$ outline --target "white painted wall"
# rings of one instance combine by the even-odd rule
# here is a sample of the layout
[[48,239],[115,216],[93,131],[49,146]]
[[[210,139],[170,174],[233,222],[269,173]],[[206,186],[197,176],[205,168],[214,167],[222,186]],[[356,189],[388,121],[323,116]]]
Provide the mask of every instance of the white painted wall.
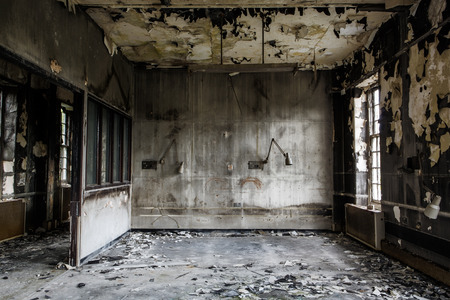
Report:
[[130,187],[129,185],[120,188],[106,189],[89,191],[85,192],[85,197],[82,205],[80,221],[80,256],[81,260],[107,245],[125,233],[130,230]]

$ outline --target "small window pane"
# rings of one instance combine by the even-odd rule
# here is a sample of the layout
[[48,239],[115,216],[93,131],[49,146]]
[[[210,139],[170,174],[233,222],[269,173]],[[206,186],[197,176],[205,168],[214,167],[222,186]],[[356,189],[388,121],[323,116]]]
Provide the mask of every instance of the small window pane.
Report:
[[123,176],[123,181],[128,181],[130,180],[129,175],[129,168],[130,164],[129,149],[130,144],[129,133],[129,121],[128,119],[124,119],[123,134]]
[[101,167],[102,165],[101,174],[101,183],[111,182],[110,173],[111,151],[110,152],[111,147],[110,120],[110,111],[103,107],[102,112],[102,160]]
[[380,116],[379,106],[378,104],[374,106],[374,113],[375,117],[374,118],[375,120],[379,120]]
[[115,113],[114,116],[114,122],[113,149],[113,181],[119,181],[121,180],[120,175],[121,175],[120,171],[121,169],[121,129],[121,118],[119,114]]
[[60,181],[63,182],[67,182],[68,180],[67,167],[67,148],[65,147],[61,147],[60,150]]
[[90,101],[88,102],[87,125],[87,154],[86,161],[87,165],[86,168],[87,172],[86,177],[86,184],[97,184],[97,161],[98,133],[98,108],[95,102]]

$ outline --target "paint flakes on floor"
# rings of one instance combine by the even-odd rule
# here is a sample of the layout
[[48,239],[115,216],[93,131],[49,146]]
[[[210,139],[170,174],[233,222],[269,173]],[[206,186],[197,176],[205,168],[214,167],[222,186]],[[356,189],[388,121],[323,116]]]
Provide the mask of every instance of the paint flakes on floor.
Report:
[[159,231],[155,232],[133,232],[119,241],[115,246],[93,258],[79,270],[70,270],[42,286],[38,291],[31,295],[29,299],[243,299],[429,299],[450,299],[450,289],[404,265],[366,247],[342,234],[312,231],[175,231]]

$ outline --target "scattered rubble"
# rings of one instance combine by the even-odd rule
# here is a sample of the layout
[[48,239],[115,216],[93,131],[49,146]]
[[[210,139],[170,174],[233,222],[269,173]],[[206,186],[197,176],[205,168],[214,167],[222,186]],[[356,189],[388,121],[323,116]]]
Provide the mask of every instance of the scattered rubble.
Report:
[[[366,247],[345,236],[327,232],[303,231],[259,231],[177,231],[133,232],[121,241],[112,249],[96,258],[105,268],[98,269],[98,273],[106,273],[114,261],[112,273],[138,262],[147,262],[139,266],[145,269],[177,268],[174,280],[187,282],[184,293],[190,297],[258,299],[294,299],[305,298],[340,299],[450,299],[450,289],[436,282],[404,265]],[[346,262],[343,268],[329,269],[336,263],[329,261],[335,257],[317,259],[300,256],[300,259],[280,259],[277,264],[269,265],[259,261],[249,253],[246,262],[229,264],[229,258],[234,255],[234,250],[229,252],[209,253],[215,264],[203,265],[208,260],[204,257],[197,261],[186,255],[184,264],[166,252],[159,252],[158,250],[182,251],[183,245],[176,245],[182,242],[197,243],[202,240],[223,239],[235,239],[236,243],[254,241],[264,236],[274,241],[278,238],[286,238],[296,240],[313,239],[326,251],[338,251]],[[159,278],[151,278],[150,282],[157,283]],[[187,272],[185,268],[178,272],[178,268],[183,266],[190,269]],[[276,243],[265,245],[276,247]],[[106,280],[120,277],[113,276]],[[286,257],[281,254],[280,258]]]
[[70,266],[66,264],[68,261],[69,247],[70,243],[68,230],[64,229],[49,231],[41,230],[36,230],[34,234],[28,234],[22,237],[6,241],[0,242],[0,279],[0,289],[1,299],[24,299],[21,294],[28,289],[37,289],[44,284],[54,279],[59,275],[64,273]]
[[[112,247],[96,257],[79,269],[73,269],[61,262],[52,266],[63,269],[68,268],[61,276],[54,277],[27,299],[57,299],[70,294],[72,299],[83,299],[88,293],[92,299],[110,299],[105,296],[119,299],[125,295],[129,298],[142,298],[149,294],[151,298],[202,299],[355,299],[450,299],[450,288],[440,284],[406,266],[360,244],[344,235],[318,231],[182,231],[131,232]],[[7,272],[0,268],[0,283],[9,281]],[[41,272],[40,277],[52,276],[52,272]],[[12,254],[0,253],[5,257]]]

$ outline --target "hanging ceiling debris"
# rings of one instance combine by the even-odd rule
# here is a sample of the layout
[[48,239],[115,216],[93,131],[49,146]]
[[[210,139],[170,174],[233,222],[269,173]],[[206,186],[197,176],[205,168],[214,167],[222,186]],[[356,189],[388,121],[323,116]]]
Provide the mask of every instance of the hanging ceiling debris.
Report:
[[156,1],[142,0],[131,0],[124,3],[118,0],[97,1],[93,0],[77,0],[77,2],[96,23],[103,29],[105,36],[105,44],[112,55],[118,50],[132,62],[143,64],[149,68],[158,67],[176,67],[218,65],[227,65],[292,64],[301,69],[331,69],[341,64],[343,60],[359,49],[368,46],[380,25],[389,19],[394,12],[385,10],[385,6],[405,5],[405,1],[350,1],[305,1],[296,0],[292,1],[247,1],[243,3],[232,0],[222,1],[211,8],[211,2],[200,0],[193,1],[167,0]]

